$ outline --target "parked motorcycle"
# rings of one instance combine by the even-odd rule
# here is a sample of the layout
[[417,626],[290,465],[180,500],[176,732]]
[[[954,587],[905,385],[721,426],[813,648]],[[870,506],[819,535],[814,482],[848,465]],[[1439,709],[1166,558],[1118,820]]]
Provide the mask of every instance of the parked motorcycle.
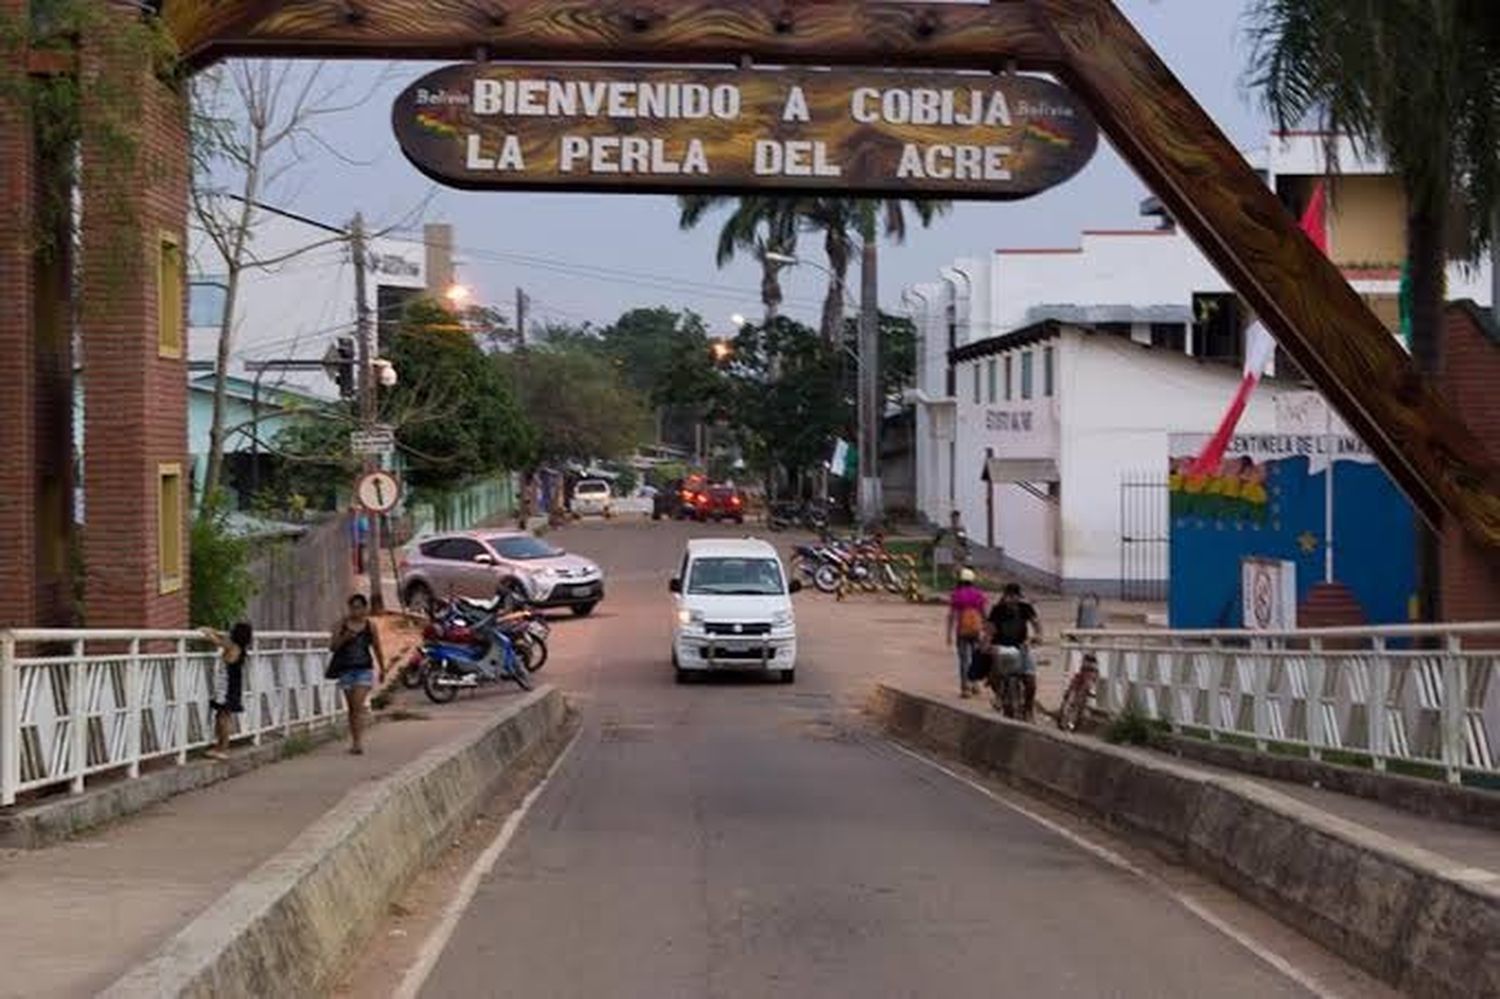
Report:
[[788,502],[784,501],[770,505],[767,516],[767,526],[773,531],[781,531],[799,527],[821,534],[827,530],[829,523],[827,509],[820,504]]
[[474,627],[474,634],[483,641],[477,645],[458,645],[440,641],[424,642],[422,653],[425,665],[422,681],[424,692],[435,703],[447,703],[455,698],[459,690],[508,680],[529,691],[533,686],[529,672],[518,655],[514,643],[498,628],[493,620],[488,620]]
[[429,643],[443,643],[462,646],[476,646],[484,644],[475,627],[491,618],[496,629],[511,641],[518,657],[528,672],[536,672],[544,666],[549,656],[548,641],[551,625],[512,597],[498,597],[491,601],[476,601],[464,599],[449,599],[433,606],[432,616],[423,633],[424,643],[401,674],[401,681],[409,690],[423,687],[429,660],[424,651]]

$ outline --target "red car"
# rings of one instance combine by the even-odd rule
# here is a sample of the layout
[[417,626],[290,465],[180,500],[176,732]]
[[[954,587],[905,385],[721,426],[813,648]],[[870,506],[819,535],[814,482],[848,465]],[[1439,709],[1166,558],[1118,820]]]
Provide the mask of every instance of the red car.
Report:
[[741,525],[745,518],[745,502],[743,494],[733,486],[714,485],[694,493],[691,502],[694,517],[700,521],[719,521],[730,520]]

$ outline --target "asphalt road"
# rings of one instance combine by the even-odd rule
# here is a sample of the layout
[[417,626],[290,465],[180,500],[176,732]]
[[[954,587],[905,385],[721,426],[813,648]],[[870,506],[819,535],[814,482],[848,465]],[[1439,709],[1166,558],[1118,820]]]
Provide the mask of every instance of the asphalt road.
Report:
[[668,660],[669,608],[666,582],[691,530],[680,525],[614,525],[565,531],[563,544],[600,560],[609,574],[609,597],[591,620],[558,621],[548,676],[584,705],[585,726],[573,749],[468,907],[425,984],[424,996],[628,997],[879,996],[1270,996],[1302,993],[1297,985],[1168,898],[1042,826],[899,751],[850,721],[846,709],[863,638],[824,606],[799,614],[804,648],[796,686],[731,681],[675,686]]

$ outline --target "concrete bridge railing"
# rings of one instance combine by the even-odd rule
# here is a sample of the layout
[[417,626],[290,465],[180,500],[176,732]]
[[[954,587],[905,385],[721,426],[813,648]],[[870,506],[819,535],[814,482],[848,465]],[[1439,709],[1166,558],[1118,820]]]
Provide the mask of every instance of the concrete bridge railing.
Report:
[[[197,631],[14,630],[0,632],[0,805],[12,805],[19,794],[65,786],[73,793],[82,793],[88,781],[109,774],[138,777],[143,766],[158,762],[184,764],[190,752],[213,742],[213,723],[209,706],[215,650]],[[257,744],[268,734],[288,735],[339,717],[344,710],[334,682],[324,679],[328,637],[326,633],[271,632],[258,634],[244,671],[244,713],[237,716],[234,738]]]
[[1500,621],[1467,624],[1318,629],[1278,632],[1137,630],[1064,632],[1062,647],[1070,676],[1086,653],[1095,653],[1100,666],[1099,707],[1111,716],[1132,710],[1177,732],[1242,743],[1263,752],[1297,750],[1315,759],[1354,760],[1384,772],[1394,761],[1440,772],[1450,783],[1462,782],[1465,773],[1500,776]]

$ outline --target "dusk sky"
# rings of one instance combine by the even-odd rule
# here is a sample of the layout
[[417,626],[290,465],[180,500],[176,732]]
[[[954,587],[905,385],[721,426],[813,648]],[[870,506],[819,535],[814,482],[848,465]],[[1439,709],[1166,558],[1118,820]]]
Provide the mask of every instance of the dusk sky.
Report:
[[[439,63],[334,65],[325,72],[349,79],[347,94],[370,97],[358,107],[321,121],[320,138],[356,163],[351,165],[317,150],[268,199],[319,219],[342,224],[358,209],[379,226],[407,216],[427,198],[427,220],[454,223],[463,281],[474,288],[478,301],[494,302],[510,315],[516,285],[528,290],[537,319],[605,324],[630,307],[660,305],[698,310],[714,329],[727,331],[732,313],[759,314],[758,268],[748,259],[719,270],[713,260],[717,218],[696,233],[679,232],[674,199],[657,196],[464,192],[437,187],[408,164],[391,136],[390,107],[400,89]],[[929,230],[913,229],[904,245],[886,247],[882,255],[881,296],[884,307],[898,311],[902,287],[934,278],[938,268],[957,256],[985,254],[999,247],[1076,246],[1080,229],[1142,227],[1137,204],[1149,192],[1105,142],[1096,157],[1076,179],[1030,200],[1010,203],[961,203]],[[1264,145],[1267,121],[1242,86],[1249,51],[1244,19],[1249,0],[1116,0],[1233,142],[1245,149]],[[815,325],[825,278],[805,266],[788,274],[785,313]],[[806,238],[800,253],[822,262],[819,237]]]

